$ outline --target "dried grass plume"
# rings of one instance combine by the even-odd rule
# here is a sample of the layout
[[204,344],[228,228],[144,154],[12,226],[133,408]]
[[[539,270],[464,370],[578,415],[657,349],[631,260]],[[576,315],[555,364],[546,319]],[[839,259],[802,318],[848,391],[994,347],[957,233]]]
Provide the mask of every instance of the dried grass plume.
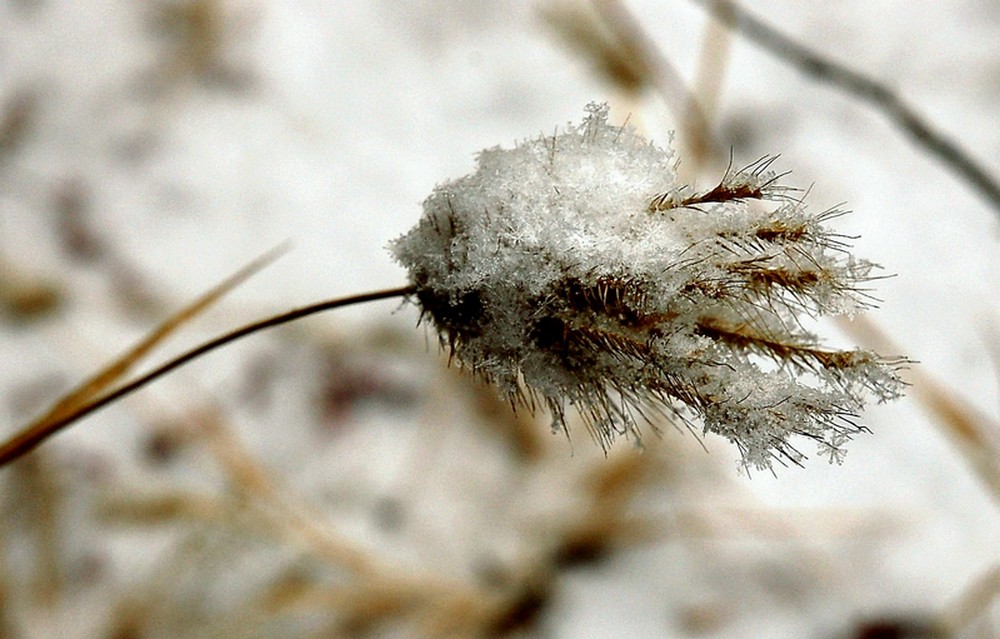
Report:
[[619,433],[639,437],[638,424],[662,412],[686,424],[724,436],[739,447],[746,467],[767,468],[776,460],[799,463],[804,456],[791,441],[795,435],[816,441],[821,451],[839,462],[844,442],[864,429],[857,419],[868,397],[882,402],[899,396],[904,385],[896,373],[903,359],[889,360],[867,350],[826,350],[802,324],[811,317],[858,312],[872,303],[862,286],[872,278],[874,264],[851,256],[847,239],[826,226],[841,211],[810,212],[771,168],[774,158],[764,158],[743,169],[728,171],[715,188],[699,194],[677,183],[673,153],[642,138],[629,125],[611,126],[606,105],[591,104],[583,121],[559,133],[480,152],[475,173],[438,186],[424,204],[424,214],[415,228],[391,244],[391,252],[408,271],[416,303],[460,364],[499,387],[512,401],[550,409],[554,428],[565,429],[568,407],[578,411],[596,440],[606,449]]

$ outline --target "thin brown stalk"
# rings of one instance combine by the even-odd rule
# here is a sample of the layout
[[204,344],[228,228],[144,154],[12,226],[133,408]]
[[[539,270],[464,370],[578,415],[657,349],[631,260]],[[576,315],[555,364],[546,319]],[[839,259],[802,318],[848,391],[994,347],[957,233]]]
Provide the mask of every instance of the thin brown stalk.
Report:
[[282,245],[259,257],[170,317],[149,333],[141,341],[96,374],[83,382],[57,402],[49,412],[42,416],[39,421],[55,420],[66,415],[120,379],[153,349],[182,325],[195,318],[229,292],[278,258],[287,249]]
[[[191,361],[219,348],[249,335],[311,315],[341,307],[383,299],[406,296],[414,292],[412,285],[325,301],[297,309],[252,323],[222,335],[182,354],[134,380],[116,389],[98,397],[84,402],[63,400],[47,415],[33,422],[0,445],[0,467],[10,463],[33,449],[45,440],[79,420],[124,397]],[[93,397],[94,393],[87,393],[86,398]],[[89,383],[80,388],[90,389]]]
[[[186,322],[190,321],[234,288],[277,258],[286,248],[281,246],[259,257],[164,321],[137,344],[93,375],[86,379],[61,397],[50,409],[0,446],[1,466],[26,453],[43,440],[64,426],[54,426],[61,421],[73,415],[77,410],[127,374],[143,357]],[[7,454],[12,455],[8,460]]]

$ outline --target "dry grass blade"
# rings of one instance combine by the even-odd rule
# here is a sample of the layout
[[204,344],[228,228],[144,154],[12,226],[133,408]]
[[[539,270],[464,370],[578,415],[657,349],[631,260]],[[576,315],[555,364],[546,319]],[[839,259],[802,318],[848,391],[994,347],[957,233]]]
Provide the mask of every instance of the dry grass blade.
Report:
[[57,401],[51,409],[0,445],[0,467],[29,451],[46,439],[71,423],[67,419],[86,406],[94,398],[121,379],[154,348],[186,322],[190,321],[251,276],[272,262],[286,250],[286,246],[280,246],[259,257],[187,306],[170,317],[138,343],[103,369],[77,386]]

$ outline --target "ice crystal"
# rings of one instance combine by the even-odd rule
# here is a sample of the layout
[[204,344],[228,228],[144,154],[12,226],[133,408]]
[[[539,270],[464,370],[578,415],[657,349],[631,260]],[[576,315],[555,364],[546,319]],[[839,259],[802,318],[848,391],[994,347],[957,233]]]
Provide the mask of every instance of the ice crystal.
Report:
[[728,170],[716,187],[701,194],[677,184],[673,152],[648,142],[627,125],[609,125],[606,105],[590,104],[583,122],[558,133],[480,152],[475,173],[438,186],[428,198],[418,225],[390,246],[395,258],[408,269],[418,305],[459,363],[498,386],[514,402],[548,407],[555,427],[566,429],[567,407],[575,408],[597,441],[607,449],[616,434],[639,435],[638,424],[660,413],[735,442],[747,467],[768,468],[774,460],[800,462],[802,455],[789,440],[794,434],[817,441],[820,450],[839,460],[844,441],[865,428],[855,421],[868,396],[883,401],[899,396],[903,385],[896,373],[898,363],[864,350],[823,349],[801,323],[810,317],[856,312],[871,302],[860,286],[870,279],[874,264],[851,256],[846,239],[825,226],[839,211],[810,213],[771,169],[773,158],[764,158],[741,170]]

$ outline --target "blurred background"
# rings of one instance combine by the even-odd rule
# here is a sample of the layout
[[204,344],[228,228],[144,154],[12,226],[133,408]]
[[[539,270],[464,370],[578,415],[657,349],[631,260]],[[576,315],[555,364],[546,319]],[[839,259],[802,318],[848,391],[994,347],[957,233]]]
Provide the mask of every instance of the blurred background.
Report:
[[711,188],[725,169],[773,153],[816,211],[841,205],[854,211],[834,223],[892,277],[873,284],[882,306],[864,317],[817,328],[831,344],[857,343],[914,359],[908,398],[866,411],[871,433],[852,442],[843,466],[820,460],[751,477],[738,473],[738,450],[663,423],[640,452],[623,440],[606,457],[582,434],[552,436],[544,417],[518,413],[448,363],[414,308],[390,300],[334,312],[231,345],[82,422],[0,472],[0,637],[829,637],[1000,637],[1000,434],[998,416],[1000,237],[1000,6],[993,0],[804,2],[756,0],[740,6],[694,1],[233,0],[0,0],[0,433],[9,436],[208,289],[271,248],[288,241],[292,250],[172,335],[144,366],[249,320],[311,302],[406,283],[384,246],[414,224],[434,184],[471,172],[477,150],[546,133],[582,117],[585,103],[601,100],[659,144],[678,147],[684,179]]

